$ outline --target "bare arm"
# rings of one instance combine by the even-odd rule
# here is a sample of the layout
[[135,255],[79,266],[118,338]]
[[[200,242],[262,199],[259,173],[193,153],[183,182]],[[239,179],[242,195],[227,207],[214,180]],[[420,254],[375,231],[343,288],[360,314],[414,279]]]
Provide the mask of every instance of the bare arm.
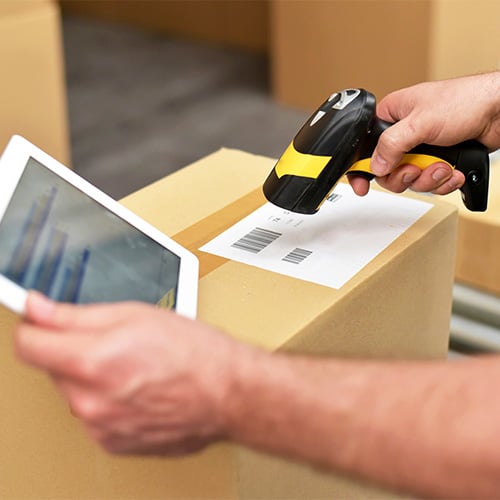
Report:
[[230,440],[260,450],[361,477],[395,489],[429,496],[474,498],[493,496],[500,491],[500,398],[495,398],[500,378],[500,357],[454,362],[399,362],[345,361],[268,353],[237,342],[202,324],[153,307],[134,303],[113,305],[81,306],[58,305],[31,294],[28,303],[29,321],[21,322],[16,335],[17,350],[22,359],[50,373],[75,415],[79,416],[90,435],[110,452],[174,455],[195,451],[216,440]]
[[447,498],[466,498],[497,497],[500,491],[500,451],[497,445],[500,435],[500,399],[491,396],[497,393],[500,373],[500,358],[496,357],[454,362],[395,362],[345,361],[276,355],[254,360],[243,369],[234,392],[237,401],[228,402],[230,436],[237,441],[257,449],[312,463],[331,470],[338,470],[396,489],[420,495]]

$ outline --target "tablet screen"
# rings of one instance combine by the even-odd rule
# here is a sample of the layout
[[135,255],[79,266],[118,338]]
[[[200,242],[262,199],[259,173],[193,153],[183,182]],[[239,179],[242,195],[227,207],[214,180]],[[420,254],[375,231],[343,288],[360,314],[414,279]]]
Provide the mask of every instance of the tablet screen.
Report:
[[53,173],[36,160],[30,158],[0,224],[0,272],[19,285],[27,289],[35,289],[58,301],[76,303],[105,302],[136,300],[175,308],[177,296],[180,257],[164,247],[63,179]]

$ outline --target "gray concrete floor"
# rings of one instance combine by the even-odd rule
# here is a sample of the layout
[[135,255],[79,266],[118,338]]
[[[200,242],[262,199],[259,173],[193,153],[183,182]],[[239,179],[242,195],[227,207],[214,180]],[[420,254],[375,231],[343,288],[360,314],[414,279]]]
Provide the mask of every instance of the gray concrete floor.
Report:
[[308,113],[278,105],[269,95],[267,61],[261,56],[227,48],[162,37],[122,26],[64,16],[63,25],[73,167],[78,173],[115,198],[120,198],[222,147],[229,147],[273,157],[281,154],[307,117]]

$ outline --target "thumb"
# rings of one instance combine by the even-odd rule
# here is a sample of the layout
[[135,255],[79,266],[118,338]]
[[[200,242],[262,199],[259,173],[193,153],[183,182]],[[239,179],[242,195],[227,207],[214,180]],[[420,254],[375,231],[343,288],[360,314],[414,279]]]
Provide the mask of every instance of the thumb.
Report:
[[372,156],[370,167],[374,174],[378,176],[383,176],[388,174],[398,166],[402,159],[404,154],[423,142],[423,137],[422,130],[411,116],[409,116],[392,125],[381,134]]
[[56,304],[51,300],[42,294],[36,291],[29,291],[27,298],[25,313],[27,319],[34,323],[49,327],[54,326],[53,321],[56,309]]
[[36,291],[29,291],[26,304],[26,318],[31,322],[37,325],[45,328],[54,330],[81,331],[99,331],[113,323],[127,312],[127,304],[106,304],[76,305],[72,304],[55,302]]

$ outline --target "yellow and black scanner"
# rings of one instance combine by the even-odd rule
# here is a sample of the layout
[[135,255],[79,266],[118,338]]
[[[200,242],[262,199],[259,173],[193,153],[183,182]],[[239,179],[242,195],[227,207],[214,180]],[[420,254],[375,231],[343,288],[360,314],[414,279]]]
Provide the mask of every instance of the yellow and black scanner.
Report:
[[[347,89],[332,94],[313,114],[302,127],[276,164],[263,185],[264,194],[269,201],[282,208],[295,212],[307,214],[314,214],[345,173],[356,173],[371,179],[375,176],[370,169],[370,159],[380,135],[391,124],[378,119],[375,114],[376,102],[374,95],[363,89]],[[418,146],[405,155],[400,164],[413,164],[422,169],[438,161],[445,162],[464,173],[466,180],[461,190],[465,206],[472,211],[485,211],[487,207],[489,175],[489,158],[487,148],[476,141],[466,141],[455,146],[443,147],[424,144]]]

